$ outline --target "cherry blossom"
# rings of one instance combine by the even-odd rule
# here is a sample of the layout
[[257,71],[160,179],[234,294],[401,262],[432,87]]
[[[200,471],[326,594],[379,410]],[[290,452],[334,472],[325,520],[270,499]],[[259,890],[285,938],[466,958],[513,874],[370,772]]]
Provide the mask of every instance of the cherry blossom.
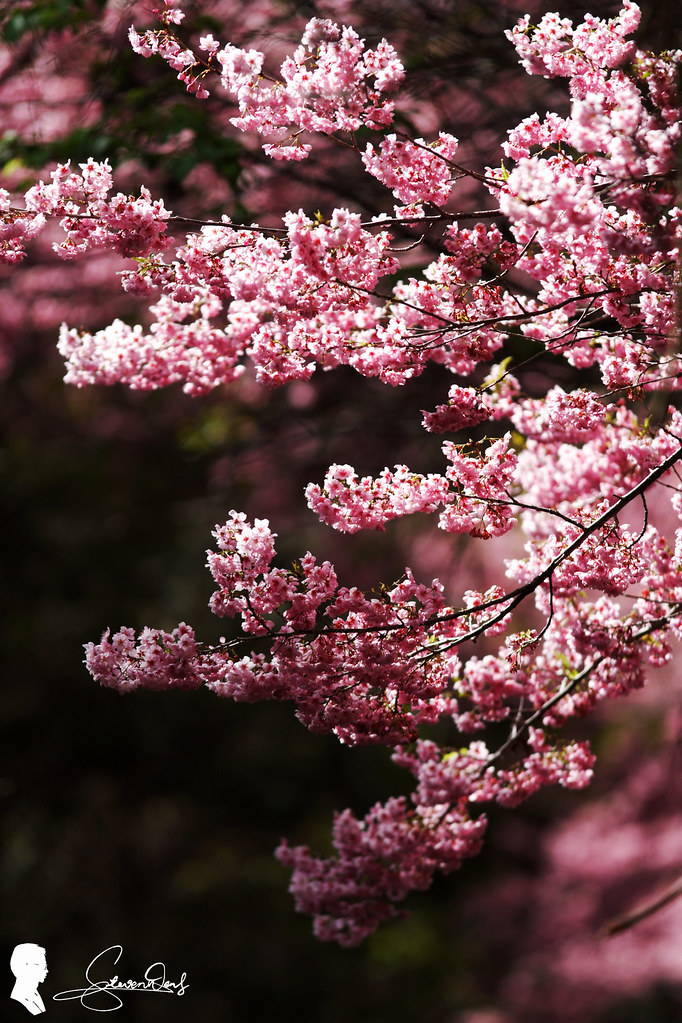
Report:
[[439,205],[446,204],[452,189],[450,161],[457,151],[458,141],[452,136],[440,131],[438,140],[430,144],[419,138],[412,141],[402,141],[394,134],[390,134],[381,141],[379,152],[375,152],[374,147],[370,142],[363,155],[363,163],[368,172],[380,180],[391,189],[398,200],[406,204],[425,201]]
[[222,87],[235,94],[241,114],[231,121],[241,131],[254,131],[267,135],[289,133],[275,142],[266,144],[265,151],[278,159],[304,159],[311,149],[297,140],[301,131],[332,134],[338,131],[355,131],[363,126],[379,130],[392,122],[394,106],[384,95],[395,91],[404,76],[404,70],[393,47],[384,39],[373,49],[365,49],[364,42],[350,26],[340,26],[328,19],[313,18],[306,26],[299,47],[282,64],[279,79],[263,73],[264,54],[253,49],[245,50],[228,43],[221,48],[213,36],[200,38],[200,48],[209,55],[206,61],[197,58],[193,50],[183,45],[168,27],[169,23],[178,23],[183,13],[176,9],[158,14],[164,28],[147,30],[143,35],[130,28],[130,41],[135,51],[146,58],[157,53],[178,73],[178,77],[197,98],[208,98],[206,82],[211,73],[219,74]]
[[172,243],[166,232],[169,214],[161,200],[152,200],[149,190],[142,185],[139,197],[127,196],[121,193],[108,197],[112,182],[111,168],[107,160],[99,163],[91,159],[80,165],[81,174],[73,170],[69,162],[59,166],[51,173],[51,181],[48,185],[41,181],[25,193],[23,210],[11,206],[6,190],[0,191],[0,216],[4,222],[2,237],[13,241],[15,247],[0,252],[3,262],[15,262],[17,258],[23,258],[23,241],[35,237],[47,224],[47,217],[58,218],[65,235],[64,241],[54,244],[55,251],[64,258],[72,258],[95,248],[108,248],[124,256],[141,256],[160,251]]
[[319,939],[337,941],[342,947],[353,947],[374,931],[379,923],[396,914],[395,906],[409,891],[428,888],[436,871],[449,872],[458,867],[463,859],[479,851],[486,822],[482,816],[474,820],[461,817],[446,807],[418,807],[410,811],[405,798],[392,798],[384,805],[376,805],[362,821],[358,821],[349,810],[337,815],[332,832],[336,856],[333,862],[312,857],[307,847],[290,848],[284,841],[277,850],[277,858],[293,871],[291,890],[298,910],[314,916],[314,932]]
[[[457,138],[442,130],[431,140],[389,132],[404,70],[389,42],[368,50],[353,28],[314,18],[276,77],[266,70],[264,54],[201,36],[200,57],[174,34],[183,11],[169,4],[157,16],[162,27],[129,36],[136,53],[161,55],[199,99],[215,78],[240,104],[234,127],[263,135],[265,153],[277,161],[314,159],[316,134],[329,135],[385,186],[394,210],[290,210],[276,225],[236,224],[226,215],[194,230],[141,187],[139,196],[113,195],[109,163],[64,164],[19,198],[0,192],[0,254],[11,264],[51,219],[65,232],[55,249],[67,259],[100,246],[136,263],[122,268],[123,288],[149,303],[144,326],[117,321],[93,333],[63,324],[59,344],[70,384],[122,384],[145,390],[179,383],[192,394],[233,382],[250,362],[260,383],[275,387],[344,365],[396,387],[436,363],[457,378],[422,416],[426,432],[444,434],[442,472],[421,472],[401,463],[361,477],[349,464],[335,464],[305,491],[309,508],[340,533],[392,528],[392,521],[410,515],[437,515],[440,530],[491,544],[514,529],[524,545],[520,556],[500,558],[500,581],[481,593],[440,577],[424,583],[409,565],[400,579],[368,593],[340,583],[334,566],[308,550],[289,568],[278,564],[270,522],[235,511],[216,529],[207,564],[215,585],[210,610],[230,623],[229,638],[204,644],[185,623],[173,631],[123,628],[86,648],[86,664],[96,681],[120,691],[200,687],[235,701],[289,700],[301,724],[347,745],[383,744],[415,780],[415,792],[375,805],[361,821],[348,809],[336,816],[330,859],[282,843],[278,858],[291,869],[296,907],[314,917],[317,936],[354,946],[393,914],[411,890],[427,888],[435,871],[451,871],[479,849],[486,824],[484,804],[517,805],[548,784],[580,789],[592,778],[594,756],[586,743],[563,738],[564,724],[644,685],[650,669],[667,662],[682,631],[682,529],[672,526],[682,512],[679,322],[680,214],[676,162],[680,139],[679,51],[647,55],[628,37],[638,26],[639,7],[627,0],[608,22],[588,15],[580,26],[548,13],[534,27],[526,16],[508,35],[528,73],[569,79],[570,113],[528,117],[508,133],[499,166],[474,169],[459,165]],[[457,210],[459,181],[469,176],[487,188],[489,210]],[[420,263],[409,257],[428,236],[435,250]],[[177,245],[166,234],[170,221],[185,238]],[[547,384],[549,368],[558,368],[558,383]]]

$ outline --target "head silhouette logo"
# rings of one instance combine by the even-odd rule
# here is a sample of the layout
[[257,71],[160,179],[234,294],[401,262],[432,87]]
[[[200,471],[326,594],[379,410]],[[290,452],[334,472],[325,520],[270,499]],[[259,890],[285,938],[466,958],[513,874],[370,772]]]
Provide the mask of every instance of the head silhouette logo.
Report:
[[45,949],[35,943],[24,943],[16,946],[13,951],[10,961],[10,968],[16,979],[10,997],[21,1003],[31,1014],[36,1015],[45,1011],[45,1007],[41,997],[38,992],[38,985],[44,981],[48,972],[46,961]]

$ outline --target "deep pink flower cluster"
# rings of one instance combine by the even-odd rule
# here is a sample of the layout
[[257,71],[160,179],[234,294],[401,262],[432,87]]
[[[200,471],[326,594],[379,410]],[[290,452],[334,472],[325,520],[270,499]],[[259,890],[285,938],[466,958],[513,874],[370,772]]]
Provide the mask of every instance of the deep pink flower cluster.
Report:
[[418,723],[435,721],[449,700],[442,695],[446,686],[448,659],[433,660],[426,670],[415,670],[415,664],[423,656],[427,633],[421,624],[444,610],[442,588],[436,581],[430,586],[417,583],[408,569],[403,581],[379,595],[367,596],[355,588],[339,587],[335,571],[329,562],[319,564],[309,552],[290,570],[268,567],[274,555],[273,537],[266,521],[257,520],[253,526],[234,511],[230,521],[216,530],[220,553],[209,552],[208,565],[219,588],[210,600],[214,614],[240,619],[244,633],[275,638],[270,657],[255,654],[226,661],[219,677],[209,680],[209,687],[219,694],[241,700],[271,698],[292,700],[297,705],[297,717],[314,732],[333,732],[346,744],[404,741],[416,737]]
[[[235,638],[204,646],[184,624],[173,633],[124,630],[87,647],[87,664],[99,682],[120,689],[206,686],[236,700],[289,699],[305,726],[353,744],[384,743],[416,779],[415,796],[376,806],[362,822],[346,811],[335,820],[333,857],[325,861],[283,844],[277,855],[294,870],[292,886],[299,908],[314,915],[318,936],[354,945],[394,912],[395,904],[478,849],[485,823],[480,804],[514,805],[547,784],[582,788],[591,778],[593,758],[585,743],[561,741],[560,727],[605,700],[641,687],[650,667],[665,663],[682,631],[682,486],[682,415],[661,398],[682,388],[678,311],[681,217],[676,182],[681,110],[675,84],[682,53],[642,54],[627,37],[638,23],[638,7],[628,0],[610,22],[587,16],[580,27],[549,13],[534,27],[524,18],[510,34],[527,71],[570,79],[571,113],[529,117],[509,133],[501,166],[471,172],[489,191],[495,208],[470,216],[447,212],[461,174],[455,137],[442,131],[432,142],[389,134],[359,149],[357,128],[388,128],[394,107],[383,97],[398,85],[404,71],[387,42],[368,51],[353,29],[315,18],[275,81],[264,72],[264,55],[201,37],[201,60],[170,31],[183,13],[167,3],[158,30],[130,36],[138,53],[160,53],[199,98],[215,73],[241,104],[237,127],[284,136],[265,148],[276,159],[299,159],[311,152],[315,132],[334,135],[394,194],[395,217],[346,209],[288,212],[279,227],[208,223],[165,259],[167,211],[143,189],[139,198],[113,196],[107,163],[57,168],[51,184],[35,186],[17,208],[0,192],[1,244],[10,263],[50,216],[62,220],[65,256],[99,245],[138,260],[122,277],[128,292],[153,299],[149,328],[117,322],[94,334],[63,327],[59,344],[73,384],[120,382],[146,389],[178,382],[197,393],[236,379],[249,358],[261,382],[278,385],[342,365],[397,386],[435,361],[460,378],[422,423],[431,432],[461,434],[445,441],[443,473],[424,474],[402,464],[361,478],[351,465],[332,465],[323,483],[307,487],[308,505],[323,521],[344,532],[380,528],[402,515],[438,513],[443,531],[491,541],[517,527],[526,539],[524,556],[505,559],[499,582],[482,594],[438,580],[422,584],[408,567],[401,581],[368,594],[339,584],[334,567],[308,552],[290,568],[273,567],[275,535],[267,522],[232,512],[207,560],[217,587],[210,608],[239,627]],[[421,271],[405,269],[394,235],[417,229],[440,239],[436,257]],[[526,370],[547,356],[562,365],[562,387]],[[503,349],[510,335],[523,334],[526,357],[516,361]],[[424,739],[422,727],[439,722],[448,740]]]
[[182,623],[171,633],[145,627],[137,641],[133,629],[123,628],[110,639],[110,632],[106,632],[99,644],[86,644],[86,664],[93,677],[102,684],[117,689],[121,692],[128,692],[140,687],[161,690],[174,688],[194,689],[204,684],[206,668],[197,656],[197,645],[194,632],[188,625]]
[[[495,801],[506,806],[516,805],[544,786],[557,783],[566,788],[584,788],[591,780],[594,757],[586,743],[573,742],[560,746],[549,745],[542,730],[528,728],[528,752],[513,769],[497,770],[491,765],[491,754],[484,742],[475,741],[457,755],[443,755],[442,747],[430,740],[419,740],[412,750],[399,749],[393,756],[394,761],[411,771],[417,780],[415,799],[418,805],[433,807]],[[490,666],[484,660],[478,664],[482,677]],[[498,677],[498,688],[505,686],[505,680]]]
[[[608,793],[584,802],[542,838],[538,857],[539,875],[522,866],[504,871],[500,882],[481,886],[467,906],[467,913],[482,931],[494,930],[501,946],[511,942],[515,951],[498,970],[498,960],[493,961],[495,998],[502,1011],[483,1011],[467,1016],[467,1023],[540,1023],[607,1018],[617,1003],[646,1018],[655,1018],[653,990],[675,990],[682,979],[682,965],[674,951],[682,920],[682,903],[678,897],[655,909],[659,898],[675,891],[675,879],[679,878],[679,836],[682,823],[679,801],[671,790],[670,746],[665,744],[653,754],[634,755],[630,742],[619,761],[619,784]],[[670,725],[674,720],[679,691],[669,680],[657,680]],[[647,704],[643,700],[635,712],[647,718]],[[623,708],[622,720],[627,720],[628,708]],[[678,728],[669,737],[675,742]]]
[[332,834],[335,855],[332,861],[313,857],[306,845],[292,849],[283,841],[277,850],[277,858],[292,871],[291,891],[298,909],[315,918],[315,935],[325,941],[336,941],[345,948],[357,945],[381,923],[396,915],[395,907],[409,892],[428,888],[437,871],[449,872],[457,869],[464,858],[480,852],[487,819],[483,816],[473,819],[445,805],[409,807],[406,799],[399,797],[374,806],[363,820],[358,820],[349,809],[335,816]]
[[361,822],[348,810],[336,815],[333,828],[334,861],[313,858],[307,847],[290,848],[284,841],[277,850],[278,859],[293,871],[291,890],[298,910],[314,916],[314,932],[319,939],[335,941],[346,948],[357,945],[382,922],[396,914],[395,907],[410,891],[428,889],[436,871],[450,872],[460,866],[463,859],[476,854],[480,849],[486,825],[485,817],[472,819],[444,805],[410,807],[404,798],[398,797],[376,805]]

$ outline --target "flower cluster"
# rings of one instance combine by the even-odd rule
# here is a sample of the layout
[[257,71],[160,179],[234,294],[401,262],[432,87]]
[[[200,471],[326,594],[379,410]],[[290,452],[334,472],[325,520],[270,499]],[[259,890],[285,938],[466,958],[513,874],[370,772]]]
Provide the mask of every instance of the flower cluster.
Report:
[[536,27],[530,25],[530,15],[525,15],[513,29],[506,33],[514,44],[525,68],[531,74],[541,74],[548,77],[563,76],[570,77],[590,71],[594,68],[611,68],[620,66],[634,52],[634,43],[624,38],[638,28],[641,12],[634,0],[623,0],[623,7],[617,16],[607,22],[588,14],[583,23],[574,29],[571,22],[555,13],[544,14]]
[[394,134],[390,134],[382,140],[376,153],[373,144],[368,144],[362,158],[366,170],[392,190],[397,200],[406,204],[427,202],[437,205],[444,205],[450,196],[452,185],[452,160],[457,150],[458,140],[448,133],[440,132],[437,141],[427,145],[424,139],[402,141]]
[[25,193],[23,210],[11,207],[7,191],[0,189],[0,261],[12,263],[23,258],[25,241],[34,237],[47,225],[47,218],[58,219],[65,234],[64,240],[54,245],[55,251],[63,258],[73,258],[95,248],[106,248],[128,257],[136,257],[162,251],[172,241],[166,234],[169,213],[161,200],[152,200],[149,190],[142,185],[139,197],[121,194],[108,195],[113,183],[111,168],[107,160],[99,163],[91,159],[80,165],[81,174],[73,170],[69,161],[52,171],[50,183],[39,182]]
[[[253,130],[262,134],[289,131],[291,136],[301,130],[331,134],[340,131],[353,132],[363,126],[376,129],[387,126],[393,119],[393,103],[383,98],[384,94],[394,92],[405,74],[393,47],[383,39],[375,49],[364,49],[364,42],[353,29],[327,20],[314,18],[306,26],[300,45],[281,67],[281,84],[266,86],[263,77],[256,74],[253,62],[231,47],[215,55],[223,68],[222,82],[226,88],[236,93],[242,115],[232,121],[240,130]],[[265,150],[274,155],[274,149]]]
[[426,477],[412,472],[405,466],[396,466],[394,471],[387,469],[376,479],[365,477],[359,481],[351,466],[333,465],[327,474],[323,489],[311,483],[306,491],[309,507],[325,522],[345,532],[353,532],[365,528],[382,528],[390,519],[418,512],[431,512],[443,506],[439,524],[445,531],[486,538],[506,532],[514,525],[509,489],[513,482],[516,459],[507,436],[493,443],[484,454],[466,455],[449,441],[443,448],[451,463],[444,476],[432,474]]
[[[366,365],[371,358],[376,376],[385,373],[387,354],[382,348],[378,311],[370,291],[381,277],[396,270],[399,265],[389,251],[390,237],[387,231],[372,232],[361,226],[359,215],[337,208],[327,223],[309,218],[301,211],[286,215],[284,233],[276,237],[252,228],[206,227],[197,235],[190,235],[171,264],[158,257],[138,261],[138,269],[124,274],[124,288],[139,295],[162,289],[160,298],[150,309],[156,320],[146,333],[141,326],[129,327],[119,321],[93,334],[62,327],[59,348],[68,361],[67,381],[79,385],[120,381],[136,388],[152,389],[183,380],[188,393],[199,393],[235,379],[242,371],[247,354],[256,366],[259,380],[271,386],[310,376],[317,363],[327,369],[341,364]],[[389,366],[401,365],[397,352]]]
[[[353,946],[391,915],[410,890],[427,886],[435,870],[450,871],[478,849],[486,819],[471,812],[489,801],[512,807],[548,784],[582,789],[590,780],[594,758],[585,742],[560,743],[551,733],[574,715],[584,714],[601,701],[642,686],[646,663],[664,663],[670,651],[660,631],[671,627],[682,608],[682,529],[673,552],[652,526],[638,539],[625,529],[570,525],[547,538],[537,556],[510,567],[523,583],[516,590],[463,593],[460,606],[447,605],[441,583],[418,584],[409,569],[399,584],[369,595],[339,585],[333,567],[307,554],[290,569],[273,568],[275,538],[266,520],[249,523],[243,513],[235,513],[215,532],[219,551],[209,552],[208,565],[218,586],[210,605],[219,616],[239,619],[244,640],[221,641],[217,647],[183,647],[175,672],[163,661],[160,672],[167,685],[206,684],[215,694],[241,700],[279,699],[295,702],[298,719],[313,732],[333,732],[344,744],[379,743],[396,746],[393,758],[417,778],[412,807],[403,799],[375,807],[361,823],[348,810],[336,820],[333,858],[315,859],[306,847],[280,846],[279,859],[293,869],[292,889],[299,909],[314,915],[317,936]],[[156,653],[157,637],[146,629],[136,646],[130,629],[88,648],[88,664],[101,682],[124,691],[136,684],[159,688],[158,658],[172,655],[172,637],[164,636],[164,654]],[[480,739],[453,748],[420,738],[421,725],[450,720],[462,734],[514,719],[509,738],[495,751]],[[586,586],[616,593],[654,579],[659,583],[655,605],[644,595],[629,615],[609,596],[590,603],[584,596]],[[509,632],[513,606],[532,595],[548,620],[541,632]],[[483,635],[504,637],[497,655],[458,657],[463,642]],[[505,471],[506,445],[496,441],[498,466],[490,473],[479,463],[484,488]],[[663,477],[682,455],[681,440],[653,472]],[[242,654],[240,648],[249,636],[270,648]],[[463,459],[457,471],[468,479],[475,469]],[[620,580],[621,558],[630,559],[629,574]],[[626,493],[619,502],[624,506],[635,496]],[[142,675],[148,658],[148,682]]]
[[417,723],[436,720],[442,707],[449,663],[446,657],[431,662],[426,670],[416,671],[414,664],[422,654],[427,631],[422,624],[444,609],[443,589],[436,581],[430,586],[416,583],[409,569],[403,581],[391,589],[369,597],[354,588],[339,587],[332,564],[319,564],[310,552],[290,571],[268,567],[275,551],[267,522],[248,523],[242,514],[234,513],[226,525],[216,530],[220,553],[209,553],[208,564],[218,588],[211,599],[211,609],[221,617],[239,617],[244,633],[277,638],[269,658],[255,653],[227,663],[219,678],[209,682],[215,693],[239,700],[274,698],[294,701],[299,719],[314,732],[334,732],[344,743],[393,742],[415,737]]
[[410,891],[428,889],[436,871],[450,872],[460,866],[463,859],[476,854],[480,849],[486,825],[484,816],[474,820],[446,807],[418,806],[411,810],[404,798],[391,798],[383,805],[377,804],[361,822],[348,810],[337,815],[333,827],[334,859],[326,860],[313,857],[306,846],[292,848],[284,841],[277,850],[278,859],[293,871],[291,890],[298,910],[314,917],[314,933],[319,939],[336,941],[343,947],[353,947],[374,931],[378,924],[397,914],[395,907]]
[[195,689],[204,684],[203,671],[197,658],[197,645],[194,632],[188,625],[182,623],[171,633],[145,627],[137,641],[134,630],[124,627],[111,638],[108,629],[97,646],[91,643],[86,645],[86,664],[93,677],[103,685],[116,689],[121,692],[129,692],[141,686],[149,689],[164,690],[175,688],[186,689]]
[[[393,756],[394,761],[412,772],[417,780],[415,799],[418,805],[435,807],[495,801],[506,806],[517,804],[547,784],[559,784],[566,788],[583,788],[591,781],[594,758],[585,742],[571,742],[558,748],[548,743],[543,730],[530,727],[528,731],[528,752],[514,769],[496,771],[486,744],[481,741],[473,741],[466,750],[444,755],[441,746],[430,740],[419,740],[412,750],[399,749]],[[479,666],[482,676],[489,668],[487,657]],[[503,679],[498,678],[498,689],[505,684]]]
[[42,231],[46,223],[43,213],[28,213],[18,210],[13,210],[11,204],[11,195],[4,189],[0,189],[0,262],[8,264],[17,264],[26,257],[24,242],[34,237]]
[[270,136],[284,133],[284,137],[263,147],[267,154],[277,160],[301,160],[308,156],[311,146],[299,140],[302,131],[325,133],[354,132],[363,127],[382,129],[392,122],[394,106],[385,96],[395,91],[404,76],[404,70],[393,47],[383,39],[374,49],[366,49],[363,41],[351,27],[339,25],[327,19],[314,18],[308,22],[299,45],[281,66],[279,79],[263,73],[264,55],[259,50],[239,48],[229,43],[223,47],[211,36],[201,37],[201,49],[209,55],[206,61],[197,57],[193,50],[183,45],[168,28],[168,12],[159,17],[165,27],[140,34],[131,27],[130,40],[135,51],[146,58],[157,53],[178,73],[178,77],[197,98],[208,98],[207,77],[211,72],[219,74],[222,86],[234,95],[239,105],[240,116],[230,120],[238,129]]

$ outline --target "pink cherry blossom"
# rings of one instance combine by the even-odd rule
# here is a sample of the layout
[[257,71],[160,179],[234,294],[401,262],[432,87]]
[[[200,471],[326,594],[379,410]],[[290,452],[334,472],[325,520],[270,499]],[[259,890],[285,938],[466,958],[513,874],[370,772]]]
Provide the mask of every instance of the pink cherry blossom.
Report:
[[396,198],[402,203],[421,202],[425,201],[440,205],[447,203],[452,187],[452,172],[451,161],[457,150],[458,141],[449,134],[441,132],[436,142],[428,144],[422,139],[403,141],[393,134],[384,137],[377,153],[370,142],[362,157],[365,169],[392,190]]
[[[262,135],[265,152],[277,161],[315,159],[316,134],[331,136],[394,194],[394,214],[348,208],[290,211],[274,224],[233,224],[227,215],[195,228],[175,219],[185,238],[176,245],[166,234],[171,215],[143,184],[138,195],[113,194],[109,162],[62,165],[16,200],[0,190],[0,257],[10,265],[23,258],[25,244],[54,220],[64,233],[55,250],[66,259],[103,247],[137,263],[121,269],[124,289],[150,304],[140,325],[116,321],[96,332],[62,325],[59,344],[70,382],[150,389],[179,383],[192,394],[233,382],[251,362],[258,382],[275,387],[342,366],[397,387],[435,363],[457,379],[422,415],[426,432],[444,434],[442,472],[399,464],[361,475],[350,464],[335,464],[305,491],[309,506],[322,522],[344,533],[388,528],[405,515],[433,516],[442,531],[491,544],[516,530],[517,554],[499,557],[500,579],[480,593],[455,578],[422,581],[410,566],[399,580],[368,592],[340,583],[335,567],[308,550],[288,568],[276,563],[275,535],[268,521],[234,511],[214,532],[218,548],[207,553],[213,613],[233,623],[232,638],[203,644],[185,623],[172,631],[123,628],[86,647],[86,664],[96,681],[120,691],[200,687],[237,701],[288,700],[304,727],[349,745],[380,744],[414,777],[415,792],[378,804],[360,821],[349,809],[336,816],[330,859],[282,843],[277,855],[291,870],[296,907],[314,917],[317,936],[353,946],[395,913],[397,904],[479,850],[490,802],[512,807],[549,784],[579,789],[590,782],[595,758],[586,743],[562,737],[564,724],[644,685],[651,669],[667,662],[682,631],[682,514],[679,319],[680,214],[676,164],[680,141],[679,51],[646,55],[628,37],[639,24],[638,6],[627,0],[609,21],[587,15],[579,26],[550,12],[533,27],[528,16],[508,33],[527,72],[568,79],[569,113],[530,116],[507,134],[499,167],[460,166],[457,139],[444,130],[431,139],[388,133],[404,69],[389,42],[368,49],[354,28],[315,17],[275,79],[260,52],[200,36],[201,59],[174,34],[183,12],[168,2],[156,18],[162,27],[129,37],[140,56],[160,55],[199,99],[215,77],[240,105],[234,127]],[[457,181],[466,175],[487,188],[490,209],[456,212]]]

